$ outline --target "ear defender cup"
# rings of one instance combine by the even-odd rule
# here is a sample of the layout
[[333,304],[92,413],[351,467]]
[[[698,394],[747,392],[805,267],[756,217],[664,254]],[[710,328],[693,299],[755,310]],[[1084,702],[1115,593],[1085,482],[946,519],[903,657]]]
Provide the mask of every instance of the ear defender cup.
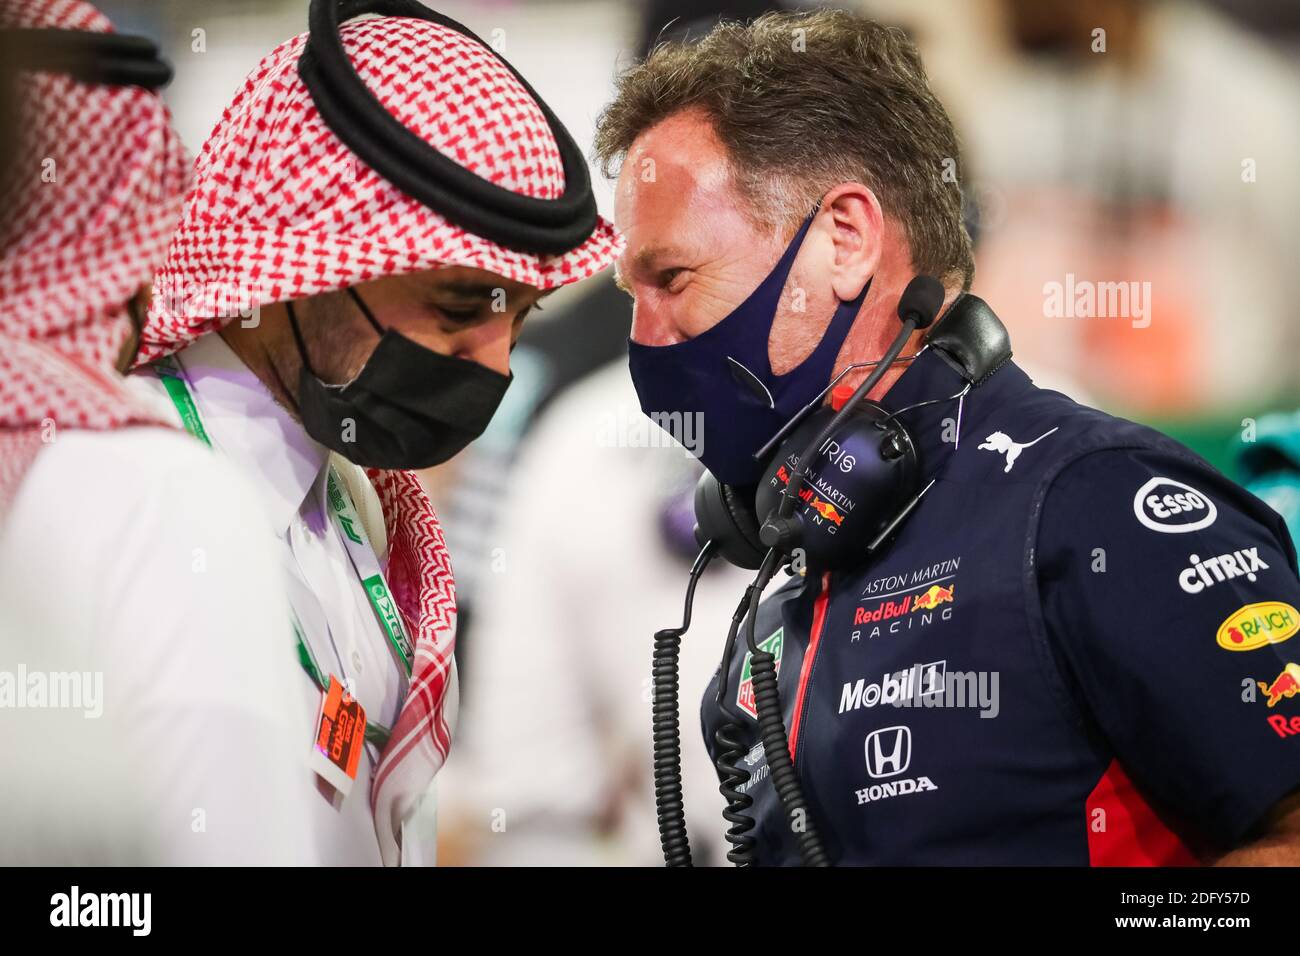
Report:
[[775,520],[788,480],[799,464],[798,457],[837,413],[830,406],[818,410],[785,440],[771,462],[755,494],[755,513],[769,515],[770,537],[781,537],[781,546],[788,551],[799,548],[810,566],[822,569],[835,569],[852,566],[867,556],[870,543],[891,524],[919,489],[920,471],[916,448],[906,429],[879,404],[863,400],[814,453],[794,511],[784,523]]
[[694,500],[696,522],[695,537],[701,547],[709,540],[715,541],[719,552],[727,561],[741,568],[752,570],[758,569],[767,550],[760,540],[758,520],[753,505],[754,489],[737,489],[722,483],[707,470],[697,483]]

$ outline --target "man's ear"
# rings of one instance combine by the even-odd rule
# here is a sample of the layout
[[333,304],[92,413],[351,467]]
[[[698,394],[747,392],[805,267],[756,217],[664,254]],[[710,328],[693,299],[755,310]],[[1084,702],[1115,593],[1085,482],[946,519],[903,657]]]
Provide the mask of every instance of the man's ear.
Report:
[[867,282],[878,270],[882,256],[882,244],[884,217],[880,203],[872,190],[861,183],[849,182],[837,186],[825,195],[819,215],[825,229],[829,229],[834,247],[834,258],[831,271],[833,291],[841,301],[851,301],[859,295]]

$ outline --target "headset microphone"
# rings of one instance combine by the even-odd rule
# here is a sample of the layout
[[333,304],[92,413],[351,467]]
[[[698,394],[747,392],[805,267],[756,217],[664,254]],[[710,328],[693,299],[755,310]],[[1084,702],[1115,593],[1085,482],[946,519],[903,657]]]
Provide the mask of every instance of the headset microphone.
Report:
[[905,324],[911,323],[914,329],[924,329],[929,327],[935,320],[942,306],[945,295],[945,291],[941,282],[932,276],[921,275],[914,278],[905,289],[900,299],[897,311],[900,318]]

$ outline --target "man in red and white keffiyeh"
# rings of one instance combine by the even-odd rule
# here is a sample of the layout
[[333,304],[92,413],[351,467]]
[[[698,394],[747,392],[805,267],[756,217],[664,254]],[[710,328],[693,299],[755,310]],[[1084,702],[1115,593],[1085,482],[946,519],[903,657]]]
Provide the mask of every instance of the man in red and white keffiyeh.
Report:
[[104,16],[82,0],[0,0],[0,93],[6,105],[0,224],[0,765],[5,768],[5,812],[0,820],[0,858],[13,864],[286,863],[318,859],[295,792],[304,746],[278,708],[294,692],[297,672],[284,632],[288,607],[274,550],[242,529],[257,499],[243,480],[134,391],[118,371],[133,352],[148,289],[180,216],[192,168],[157,90],[171,75],[150,40],[118,34]]
[[[107,429],[155,420],[151,413],[130,397],[113,371],[116,360],[133,337],[133,314],[143,314],[142,299],[178,219],[190,172],[189,159],[169,123],[168,111],[156,93],[142,87],[87,83],[63,73],[21,69],[9,77],[17,129],[4,131],[13,144],[0,196],[4,219],[0,232],[0,521],[31,465],[56,429]],[[67,0],[4,0],[0,5],[0,30],[58,29],[109,33],[111,23],[89,4]]]
[[[611,225],[595,215],[583,166],[580,175],[590,208],[589,220],[573,229],[573,144],[529,87],[491,48],[435,15],[383,16],[336,25],[318,2],[312,8],[312,31],[281,44],[254,69],[200,152],[193,191],[158,278],[141,338],[140,354],[142,383],[177,405],[177,420],[196,430],[265,489],[271,529],[284,546],[291,606],[319,678],[340,679],[376,724],[392,724],[387,741],[363,755],[356,782],[369,781],[369,802],[322,787],[322,807],[344,828],[355,827],[357,805],[372,813],[378,853],[351,834],[323,858],[343,862],[422,863],[429,855],[411,843],[428,787],[449,753],[456,697],[453,651],[456,612],[451,565],[437,519],[413,469],[443,461],[483,429],[508,381],[509,353],[525,315],[547,291],[592,275],[612,263],[621,245]],[[370,136],[375,149],[405,138],[404,148],[436,152],[456,166],[430,193],[357,143],[349,131],[377,120],[401,126]],[[331,472],[346,486],[410,637],[409,664],[382,618],[346,504],[332,491]],[[318,87],[343,84],[320,28],[327,21],[353,84],[325,105],[305,80],[304,52],[318,42]],[[304,705],[319,730],[321,690],[303,676]],[[522,208],[518,243],[511,242],[509,216]],[[418,161],[411,175],[418,179],[434,164]],[[556,236],[552,221],[568,220],[567,235]],[[470,194],[487,190],[489,211]],[[341,507],[346,537],[337,531]]]

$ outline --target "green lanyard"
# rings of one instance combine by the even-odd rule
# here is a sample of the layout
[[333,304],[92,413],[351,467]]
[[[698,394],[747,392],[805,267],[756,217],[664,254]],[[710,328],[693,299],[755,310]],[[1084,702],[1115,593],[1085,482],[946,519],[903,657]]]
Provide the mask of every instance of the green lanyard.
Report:
[[[352,500],[336,470],[331,465],[327,479],[327,495],[331,512],[343,535],[345,545],[377,620],[401,662],[409,680],[412,669],[413,647],[395,602],[387,586]],[[168,357],[155,362],[153,366],[179,415],[185,430],[211,449],[213,444],[204,427],[190,388],[178,363]],[[297,643],[299,663],[323,693],[328,691],[329,679],[320,668],[307,642],[299,619],[291,608],[291,622]],[[382,750],[392,733],[387,727],[366,718],[365,740]]]
[[378,561],[352,499],[336,470],[331,465],[327,477],[327,498],[331,513],[342,535],[344,546],[373,611],[393,650],[398,657],[408,678],[411,674],[414,649],[396,602],[388,588]]

